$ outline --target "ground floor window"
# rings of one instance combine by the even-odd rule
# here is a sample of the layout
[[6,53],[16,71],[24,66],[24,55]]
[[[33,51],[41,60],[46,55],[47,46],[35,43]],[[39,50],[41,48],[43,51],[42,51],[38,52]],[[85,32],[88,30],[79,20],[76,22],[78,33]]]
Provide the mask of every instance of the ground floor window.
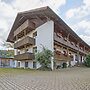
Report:
[[19,61],[17,66],[20,67],[20,63]]
[[33,68],[36,68],[36,62],[33,62]]
[[28,62],[25,62],[25,67],[28,67]]

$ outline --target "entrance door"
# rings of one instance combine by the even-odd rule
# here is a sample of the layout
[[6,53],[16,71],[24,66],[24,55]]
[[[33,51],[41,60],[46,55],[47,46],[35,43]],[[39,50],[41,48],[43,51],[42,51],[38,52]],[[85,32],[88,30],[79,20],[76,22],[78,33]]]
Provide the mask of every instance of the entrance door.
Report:
[[28,62],[25,62],[25,67],[28,67]]

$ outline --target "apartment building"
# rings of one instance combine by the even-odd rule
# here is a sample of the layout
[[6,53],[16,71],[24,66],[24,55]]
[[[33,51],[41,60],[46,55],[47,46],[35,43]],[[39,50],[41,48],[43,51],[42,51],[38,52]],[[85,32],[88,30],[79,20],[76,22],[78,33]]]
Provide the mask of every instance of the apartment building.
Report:
[[67,66],[73,66],[77,64],[81,63],[84,61],[85,57],[88,53],[90,50],[90,46],[81,39],[66,23],[54,12],[47,6],[48,7],[43,7],[36,9],[28,11],[26,11],[18,13],[14,23],[12,27],[8,37],[7,40],[9,42],[14,43],[15,55],[14,60],[15,58],[16,66],[17,67],[39,68],[41,66],[35,59],[35,53],[42,50],[42,45],[50,50],[54,53],[54,58],[52,58],[51,63],[51,65],[52,69],[58,65],[62,65],[63,63],[67,63]]

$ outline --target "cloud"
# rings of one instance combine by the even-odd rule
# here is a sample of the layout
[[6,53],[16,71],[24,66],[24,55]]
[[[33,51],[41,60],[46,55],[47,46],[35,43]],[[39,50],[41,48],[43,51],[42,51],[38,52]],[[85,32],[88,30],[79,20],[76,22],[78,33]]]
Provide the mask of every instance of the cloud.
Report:
[[85,42],[90,44],[90,36],[84,35],[80,35],[80,36]]
[[75,24],[74,24],[71,26],[76,32],[80,34],[84,34],[90,36],[90,21],[83,20],[79,22]]
[[[66,3],[66,0],[28,0],[28,2],[25,1],[27,0],[14,0],[13,4],[12,5],[16,10],[20,11],[24,11],[32,9],[41,7],[45,6],[49,6],[51,8],[56,12],[57,12],[57,9],[63,5],[67,4]],[[21,2],[22,2],[22,3],[21,4]]]
[[87,6],[85,7],[90,7],[90,0],[83,0],[83,3]]
[[67,11],[66,16],[67,19],[72,18],[74,15],[75,10],[71,9]]
[[82,39],[90,45],[90,21],[86,20],[83,20],[75,24],[71,25],[71,27]]
[[13,9],[12,5],[10,5],[4,2],[0,2],[0,13],[1,15],[0,16],[4,17],[8,17],[11,18],[16,15],[16,11],[17,10]]
[[[66,13],[66,18],[68,19],[72,18],[76,18],[80,19],[85,17],[89,15],[90,15],[90,0],[83,0],[83,4],[80,6],[75,8],[69,9]],[[69,15],[70,15],[70,16],[69,17]]]
[[82,20],[84,21],[82,21],[78,23],[78,27],[82,29],[85,34],[86,35],[90,36],[90,21]]
[[10,25],[13,25],[10,23],[14,20],[11,20],[15,17],[16,13],[16,12],[15,8],[14,10],[12,6],[8,4],[1,0],[0,3],[0,36],[1,40],[5,40],[7,37],[10,30]]
[[90,0],[83,0],[82,2],[84,3],[78,7],[69,9],[66,13],[65,16],[67,17],[65,18],[68,23],[68,21],[72,23],[69,23],[69,24],[74,31],[86,42],[90,45],[90,18],[89,20],[90,16]]

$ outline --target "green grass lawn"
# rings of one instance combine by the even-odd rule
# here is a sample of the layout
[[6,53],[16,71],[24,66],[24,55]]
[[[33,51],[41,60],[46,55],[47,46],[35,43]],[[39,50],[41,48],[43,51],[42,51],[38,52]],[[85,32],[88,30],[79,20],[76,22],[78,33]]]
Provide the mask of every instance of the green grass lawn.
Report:
[[26,73],[35,72],[37,70],[29,69],[17,68],[0,68],[0,74],[13,74],[11,73],[15,74],[19,74]]

